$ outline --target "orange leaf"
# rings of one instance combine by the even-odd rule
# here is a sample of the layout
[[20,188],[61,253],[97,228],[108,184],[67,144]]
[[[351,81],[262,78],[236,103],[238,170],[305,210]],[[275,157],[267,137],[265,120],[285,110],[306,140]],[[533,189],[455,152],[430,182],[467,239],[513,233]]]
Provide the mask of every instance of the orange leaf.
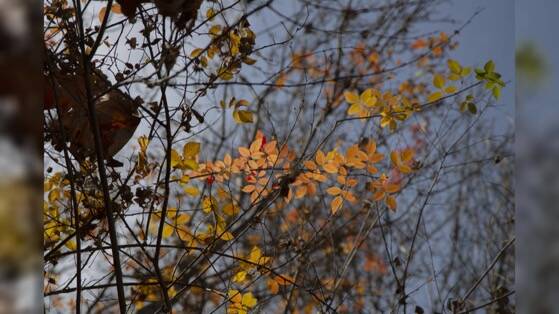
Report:
[[378,201],[384,198],[385,195],[384,191],[378,191],[373,195],[373,199],[376,201]]
[[338,172],[338,168],[334,164],[330,163],[323,165],[323,169],[327,172],[332,174],[336,174]]
[[282,275],[280,276],[276,276],[274,279],[274,281],[278,283],[280,285],[288,285],[295,281],[294,280],[293,278],[287,275]]
[[397,206],[396,199],[392,196],[388,196],[386,199],[386,204],[391,210],[395,211],[395,210]]
[[122,14],[122,9],[120,5],[116,3],[112,5],[111,10],[113,13],[118,14]]
[[250,193],[254,191],[256,187],[254,186],[256,185],[248,185],[246,186],[241,190],[246,193]]
[[332,187],[331,187],[326,190],[328,194],[335,196],[339,195],[342,191],[340,188],[334,186]]
[[334,198],[331,203],[331,210],[332,214],[334,214],[341,208],[343,203],[343,198],[340,196],[338,196]]
[[271,294],[277,294],[279,291],[279,285],[275,280],[271,279],[270,278],[267,282],[267,287]]
[[251,153],[250,152],[247,148],[243,147],[239,147],[238,150],[241,156],[246,157],[250,157]]

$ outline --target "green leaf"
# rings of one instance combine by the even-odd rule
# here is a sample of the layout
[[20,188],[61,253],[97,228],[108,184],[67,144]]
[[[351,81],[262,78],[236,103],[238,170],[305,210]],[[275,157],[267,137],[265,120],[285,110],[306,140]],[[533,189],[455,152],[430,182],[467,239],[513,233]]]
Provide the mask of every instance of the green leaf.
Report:
[[475,115],[477,112],[477,108],[475,104],[470,102],[468,104],[468,110],[470,113]]
[[497,98],[497,101],[500,97],[501,92],[501,88],[498,86],[494,86],[492,90],[492,93],[496,100]]
[[491,60],[490,60],[485,64],[484,68],[486,73],[492,73],[494,71],[495,65],[493,61]]

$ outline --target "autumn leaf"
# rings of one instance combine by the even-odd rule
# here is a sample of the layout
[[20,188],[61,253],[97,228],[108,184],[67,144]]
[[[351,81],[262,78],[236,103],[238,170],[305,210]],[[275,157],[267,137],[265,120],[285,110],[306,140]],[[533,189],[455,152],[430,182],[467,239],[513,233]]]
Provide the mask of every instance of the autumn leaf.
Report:
[[337,196],[332,200],[331,205],[331,212],[332,214],[336,214],[336,213],[342,206],[343,202],[343,198],[341,196]]
[[217,201],[214,197],[210,196],[205,196],[202,201],[202,209],[204,212],[205,213],[215,212],[217,209]]
[[278,283],[278,284],[283,286],[288,285],[295,281],[294,280],[291,276],[285,275],[278,276],[280,275],[274,277],[274,281]]
[[251,292],[247,293],[242,295],[242,305],[246,307],[251,308],[255,307],[257,303],[257,299],[255,298]]
[[149,143],[149,139],[145,136],[141,136],[138,138],[138,142],[140,147],[140,151],[145,154],[147,150]]
[[233,278],[233,281],[238,283],[242,283],[246,280],[247,274],[247,272],[245,271],[238,271]]
[[433,79],[433,84],[436,88],[441,89],[443,88],[445,84],[445,80],[442,75],[438,74],[436,74]]
[[201,147],[200,143],[196,142],[187,142],[183,147],[183,156],[187,159],[195,159],[196,157],[200,152],[200,147]]
[[239,123],[253,123],[254,121],[253,114],[251,111],[245,110],[235,110],[233,113],[233,117],[236,122]]
[[253,247],[248,257],[248,259],[251,263],[259,265],[263,265],[269,262],[271,257],[263,256],[261,250],[256,246],[254,247]]
[[428,102],[434,102],[442,98],[443,96],[443,94],[439,91],[438,91],[431,94],[430,95],[427,99]]
[[227,203],[223,208],[223,212],[227,215],[232,216],[237,214],[240,212],[240,208],[232,203]]
[[189,195],[194,197],[198,195],[200,193],[197,187],[193,186],[188,186],[184,188],[184,192]]
[[331,196],[336,196],[340,194],[343,191],[340,188],[336,187],[331,187],[326,190],[328,194],[333,195]]
[[175,168],[181,164],[182,160],[182,159],[179,154],[176,150],[172,149],[171,152],[171,157],[170,155],[171,161],[171,167]]
[[267,287],[270,293],[273,294],[277,294],[279,291],[279,285],[276,280],[272,279],[268,279],[267,282]]

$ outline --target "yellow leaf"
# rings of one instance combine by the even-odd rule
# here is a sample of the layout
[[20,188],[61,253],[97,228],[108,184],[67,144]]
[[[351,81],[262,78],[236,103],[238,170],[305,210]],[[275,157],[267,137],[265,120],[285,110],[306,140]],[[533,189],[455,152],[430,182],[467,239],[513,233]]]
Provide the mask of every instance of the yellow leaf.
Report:
[[242,297],[238,290],[232,289],[228,291],[227,295],[230,300],[234,303],[241,303],[242,299]]
[[227,203],[223,208],[223,212],[227,215],[232,216],[237,214],[240,212],[240,208],[232,203]]
[[174,231],[174,228],[171,226],[167,224],[165,224],[163,228],[163,232],[162,235],[163,239],[165,239],[172,235]]
[[370,89],[366,89],[361,95],[360,100],[362,104],[368,107],[373,107],[376,105],[377,99],[374,95],[373,97],[373,91]]
[[356,115],[360,113],[361,111],[361,106],[358,104],[352,104],[347,111],[348,115]]
[[242,283],[246,280],[247,274],[247,272],[245,271],[241,271],[237,273],[236,274],[233,278],[234,283],[235,282]]
[[231,80],[233,77],[233,73],[227,70],[220,72],[219,77],[224,80],[227,81]]
[[442,99],[442,93],[440,92],[435,92],[433,93],[428,97],[427,101],[430,102],[434,102],[440,99],[441,97]]
[[184,192],[191,196],[195,197],[196,196],[200,193],[197,187],[193,186],[189,186],[184,188]]
[[171,152],[171,166],[174,168],[181,164],[181,158],[179,154],[176,150],[172,149]]
[[212,19],[216,14],[214,10],[212,9],[214,8],[208,8],[206,12],[206,16],[208,19]]
[[457,74],[451,73],[448,77],[448,79],[452,81],[456,81],[461,79],[461,76]]
[[65,245],[70,251],[75,251],[77,249],[77,245],[75,240],[70,240],[66,242]]
[[458,89],[454,86],[447,86],[449,87],[445,88],[445,93],[450,94],[452,94],[456,92],[457,90]]
[[140,147],[140,150],[144,153],[145,153],[149,144],[149,140],[146,136],[142,136],[138,138],[138,142]]
[[190,177],[187,175],[183,175],[182,177],[181,175],[180,182],[183,184],[185,184],[189,182],[190,181]]
[[50,191],[48,197],[49,202],[52,203],[59,199],[60,195],[60,190],[58,189],[53,189],[55,190]]
[[255,264],[262,265],[268,263],[270,259],[269,257],[263,256],[262,255],[260,248],[256,247],[253,247],[249,255],[249,256],[248,260],[253,263]]
[[193,50],[190,55],[193,58],[197,58],[203,51],[203,49],[201,48],[197,48]]
[[441,89],[443,88],[445,83],[445,79],[439,74],[435,74],[434,78],[433,79],[433,85],[439,89]]
[[250,123],[254,122],[253,115],[254,114],[250,111],[246,110],[235,110],[233,113],[233,117],[236,122],[239,123]]
[[251,292],[247,293],[242,296],[242,305],[251,308],[255,307],[257,303],[257,299],[255,298]]
[[194,159],[200,152],[200,143],[196,142],[187,142],[183,147],[183,154],[185,158],[190,159]]
[[178,209],[174,207],[169,207],[167,210],[167,214],[166,212],[167,217],[171,218],[172,219],[176,217]]
[[188,223],[190,221],[191,217],[190,215],[183,213],[184,214],[179,214],[175,220],[177,225],[182,225]]
[[456,60],[450,59],[447,61],[449,69],[452,73],[460,75],[462,71],[462,67],[461,66]]
[[210,34],[215,35],[219,35],[221,31],[221,26],[216,24],[211,27],[210,26],[209,32]]
[[231,232],[223,232],[223,230],[220,238],[225,241],[229,241],[234,239],[234,238]]
[[195,160],[191,159],[187,159],[182,162],[182,165],[184,169],[197,170],[199,167],[198,163]]
[[214,197],[210,196],[207,196],[203,198],[202,203],[202,209],[205,213],[209,213],[216,210],[217,208],[217,201]]

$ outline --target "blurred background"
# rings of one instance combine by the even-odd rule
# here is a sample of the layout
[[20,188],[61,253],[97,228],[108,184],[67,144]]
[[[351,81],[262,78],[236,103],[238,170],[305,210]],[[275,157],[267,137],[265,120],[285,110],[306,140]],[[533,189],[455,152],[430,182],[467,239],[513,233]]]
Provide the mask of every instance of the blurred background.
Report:
[[[517,285],[517,307],[520,313],[556,313],[555,299],[559,295],[556,283],[559,278],[556,269],[559,264],[559,212],[556,207],[558,202],[559,125],[555,121],[559,96],[557,66],[559,62],[556,18],[559,8],[559,0],[517,0],[513,11],[513,2],[506,0],[476,1],[452,1],[444,10],[458,14],[457,18],[464,19],[477,7],[486,9],[461,37],[462,48],[457,51],[461,60],[483,60],[492,56],[497,60],[509,58],[514,48],[516,57],[516,77],[513,71],[504,74],[516,83],[515,93],[510,89],[503,102],[516,102],[516,107],[511,105],[511,117],[515,116],[517,160]],[[42,312],[42,172],[42,74],[42,2],[35,0],[0,0],[0,313],[25,313]],[[486,48],[488,54],[481,57],[468,52],[468,43],[475,43]],[[503,42],[485,42],[484,31],[488,38],[496,38],[492,34],[501,34]]]
[[559,219],[559,212],[557,206],[559,199],[559,171],[557,165],[559,158],[559,127],[557,120],[559,94],[558,85],[559,81],[558,68],[559,61],[556,16],[559,11],[559,2],[552,0],[517,0],[516,5],[516,109],[517,184],[516,188],[517,208],[517,282],[517,305],[520,313],[558,313],[556,302],[559,292],[558,283],[559,247],[559,230],[557,226]]
[[42,312],[42,144],[42,93],[41,89],[42,75],[41,47],[42,39],[42,2],[31,0],[0,0],[0,313],[33,313]]

